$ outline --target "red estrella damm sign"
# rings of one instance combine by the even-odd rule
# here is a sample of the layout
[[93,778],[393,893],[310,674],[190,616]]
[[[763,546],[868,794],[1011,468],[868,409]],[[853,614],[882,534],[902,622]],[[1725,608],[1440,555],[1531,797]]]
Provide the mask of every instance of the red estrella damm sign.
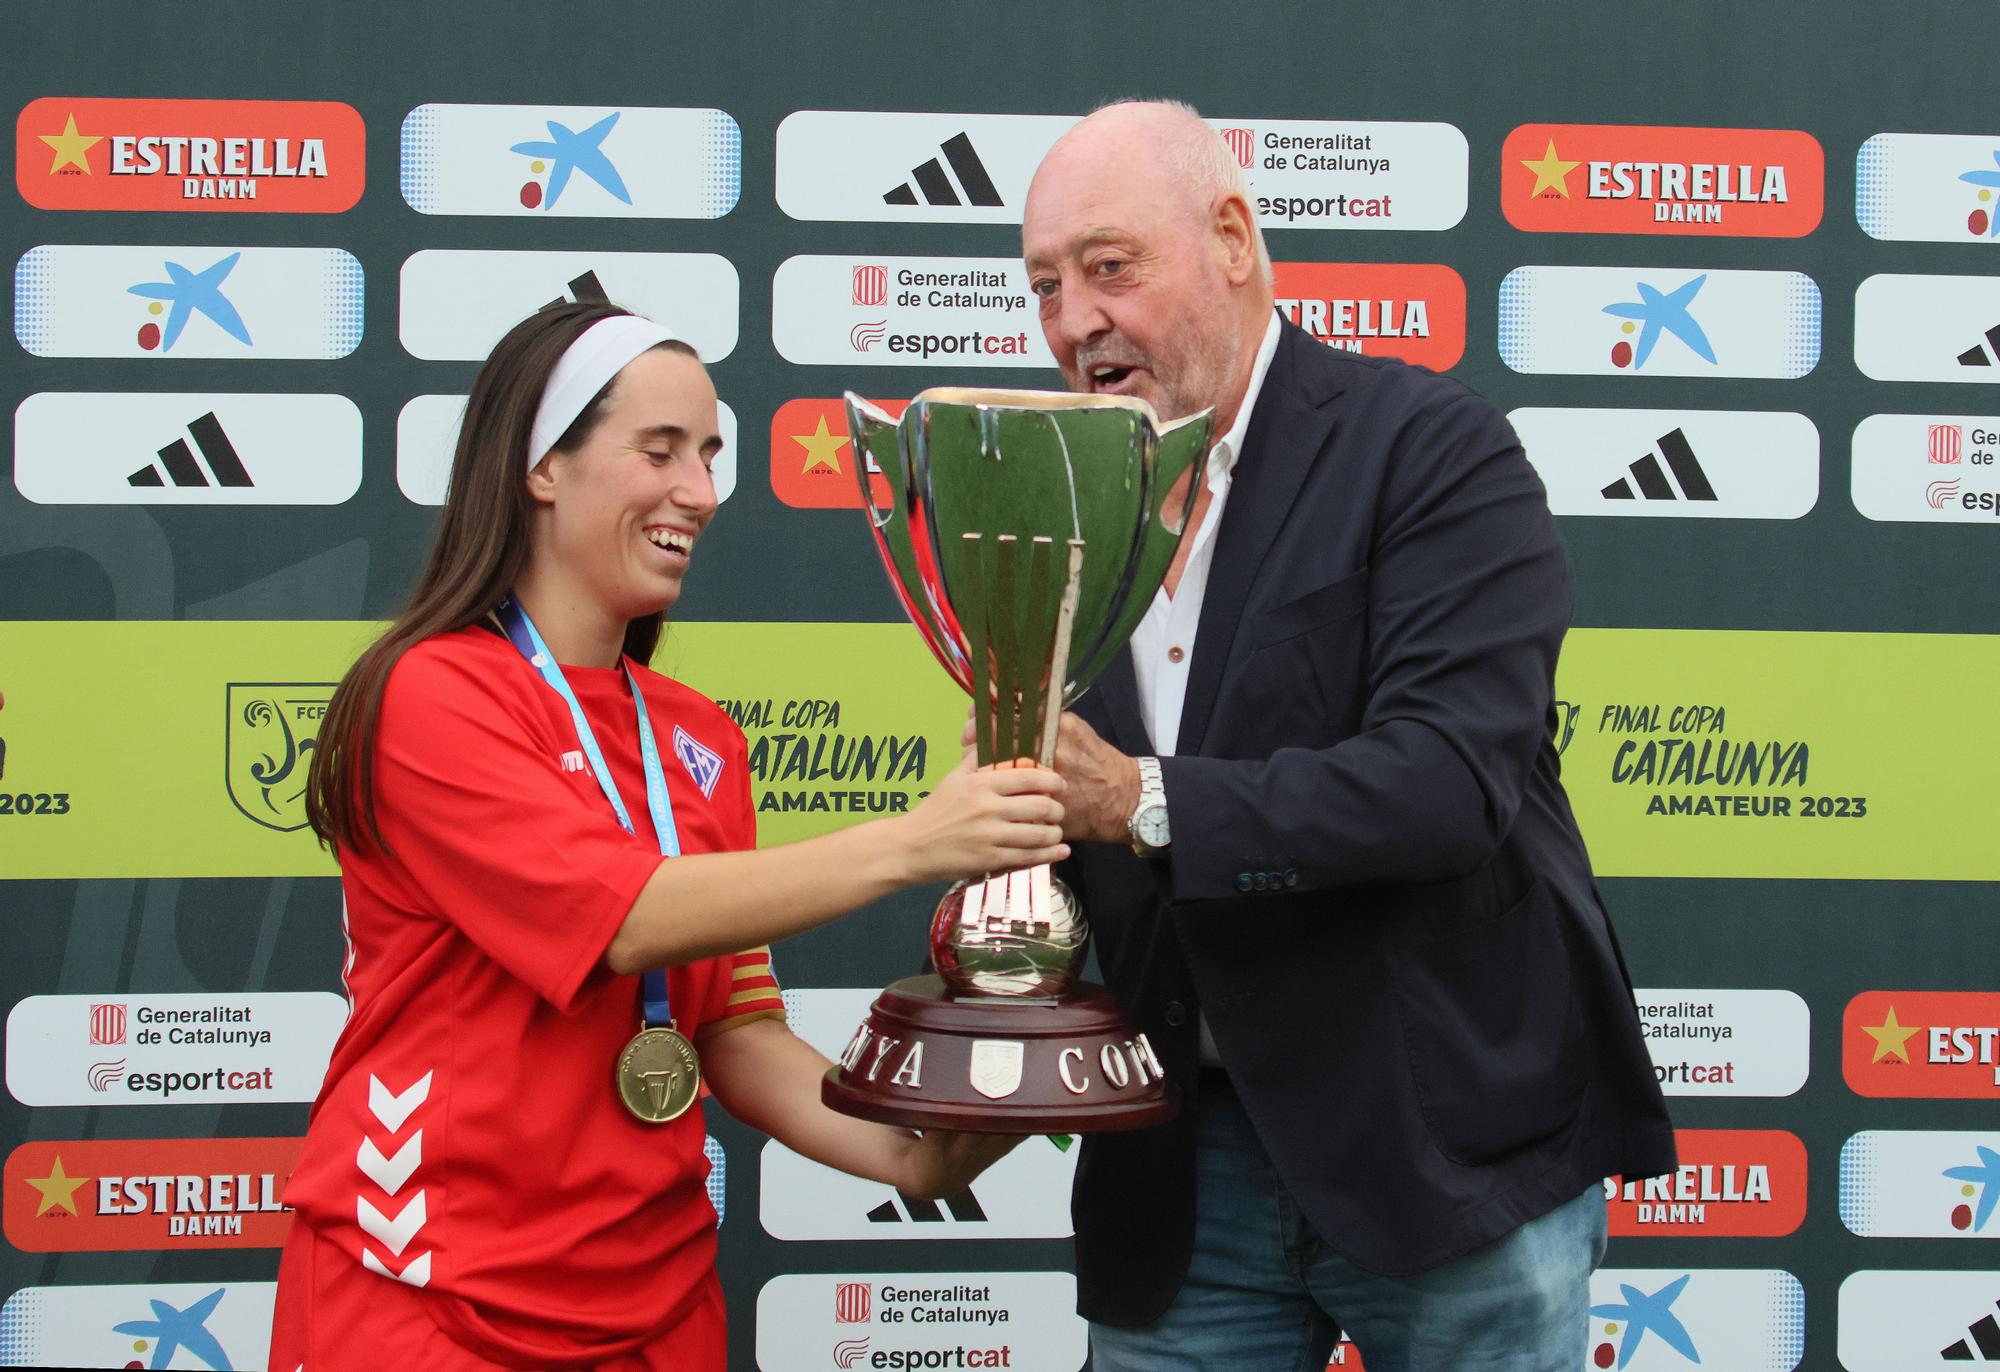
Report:
[[43,97],[28,104],[17,119],[16,186],[27,203],[46,210],[230,211],[234,212],[339,213],[358,203],[365,183],[364,121],[350,105],[334,102]]
[[[770,468],[773,491],[783,503],[799,509],[860,509],[862,502],[854,467],[856,459],[842,400],[807,398],[788,401],[773,416],[770,438]],[[877,506],[887,508],[891,495],[887,479],[877,471],[869,477]],[[900,419],[908,401],[874,401],[885,412]]]
[[1463,358],[1466,334],[1466,291],[1462,278],[1450,267],[1432,264],[1286,262],[1273,264],[1276,304],[1286,318],[1330,346],[1373,356],[1391,356],[1443,372]]
[[10,1153],[4,1168],[4,1205],[0,1205],[6,1239],[20,1251],[43,1252],[283,1247],[293,1215],[280,1199],[303,1145],[300,1138],[211,1138],[201,1139],[62,1140],[25,1143]]
[[1800,237],[1817,228],[1824,209],[1824,154],[1810,134],[1792,130],[1556,124],[1525,124],[1513,129],[1503,144],[1501,170],[1502,213],[1514,227],[1531,232],[1578,232],[1712,236]]
[[1805,1217],[1807,1197],[1807,1151],[1798,1136],[1783,1130],[1677,1130],[1679,1167],[1665,1176],[1629,1181],[1614,1178],[1606,1182],[1610,1234],[1616,1237],[1775,1237],[1795,1233]]
[[1850,1088],[1862,1096],[1906,1098],[1962,1098],[2000,1100],[2000,993],[1935,991],[1866,991],[1854,997],[1844,1011],[1842,1033],[1843,1074]]

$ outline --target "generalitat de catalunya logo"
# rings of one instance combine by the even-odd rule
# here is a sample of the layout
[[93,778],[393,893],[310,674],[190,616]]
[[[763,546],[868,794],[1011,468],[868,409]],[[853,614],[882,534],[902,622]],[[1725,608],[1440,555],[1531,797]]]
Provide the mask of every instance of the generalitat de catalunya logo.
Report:
[[426,104],[411,110],[401,126],[401,191],[406,202],[419,213],[550,217],[715,218],[728,213],[740,198],[742,134],[734,119],[720,109],[702,108]]
[[1854,504],[1864,516],[1878,521],[1991,523],[2000,518],[2000,415],[1928,414],[1877,414],[1863,419],[1856,427],[1852,442],[1851,491]]
[[1842,1037],[1843,1072],[1850,1088],[1860,1095],[1878,1097],[2000,1099],[2000,993],[1948,991],[1866,991],[1852,998],[1844,1011]]
[[354,256],[340,249],[183,247],[139,248],[103,245],[42,245],[25,252],[15,269],[14,329],[22,348],[40,357],[116,357],[265,359],[333,359],[349,355],[361,341],[363,327],[363,270]]
[[351,106],[334,102],[43,97],[27,104],[17,119],[16,183],[27,203],[46,210],[219,211],[281,213],[340,213],[358,203],[365,183],[365,139],[362,118]]
[[1816,229],[1824,209],[1824,156],[1812,135],[1790,130],[1554,124],[1523,124],[1507,135],[1501,154],[1501,208],[1509,223],[1524,231],[1664,234],[1714,236],[1800,237]]
[[1330,347],[1371,356],[1390,356],[1443,372],[1463,358],[1466,328],[1466,297],[1463,279],[1450,267],[1435,264],[1274,262],[1276,307],[1288,320]]

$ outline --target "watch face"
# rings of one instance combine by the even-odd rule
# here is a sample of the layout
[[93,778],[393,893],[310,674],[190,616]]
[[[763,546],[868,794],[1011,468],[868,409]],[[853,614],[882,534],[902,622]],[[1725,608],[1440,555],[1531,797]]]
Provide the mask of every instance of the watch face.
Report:
[[1142,807],[1134,817],[1132,826],[1134,835],[1140,842],[1150,847],[1166,847],[1169,841],[1169,828],[1166,808],[1160,804]]

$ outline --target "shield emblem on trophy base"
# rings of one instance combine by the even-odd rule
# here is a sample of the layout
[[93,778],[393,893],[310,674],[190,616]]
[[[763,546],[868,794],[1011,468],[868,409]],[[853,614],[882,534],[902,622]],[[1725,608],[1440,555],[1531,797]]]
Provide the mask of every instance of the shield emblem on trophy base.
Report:
[[976,1040],[971,1045],[969,1073],[971,1085],[981,1094],[991,1099],[1003,1099],[1019,1089],[1024,1058],[1024,1046],[1020,1041]]

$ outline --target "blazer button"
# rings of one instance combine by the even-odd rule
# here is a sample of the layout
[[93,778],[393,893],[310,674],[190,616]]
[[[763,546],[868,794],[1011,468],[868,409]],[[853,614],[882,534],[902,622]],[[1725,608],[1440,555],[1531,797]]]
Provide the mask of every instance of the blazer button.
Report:
[[1249,872],[1240,872],[1235,880],[1238,891],[1249,892],[1253,886],[1253,878]]
[[1187,1020],[1187,1014],[1185,1006],[1180,1001],[1169,1001],[1164,1008],[1164,1019],[1167,1025],[1177,1028],[1183,1026]]
[[1288,888],[1293,888],[1297,886],[1298,882],[1298,874],[1296,869],[1287,869],[1284,875],[1284,885]]
[[1265,891],[1269,889],[1270,881],[1268,873],[1257,872],[1253,880],[1254,889],[1258,891]]

